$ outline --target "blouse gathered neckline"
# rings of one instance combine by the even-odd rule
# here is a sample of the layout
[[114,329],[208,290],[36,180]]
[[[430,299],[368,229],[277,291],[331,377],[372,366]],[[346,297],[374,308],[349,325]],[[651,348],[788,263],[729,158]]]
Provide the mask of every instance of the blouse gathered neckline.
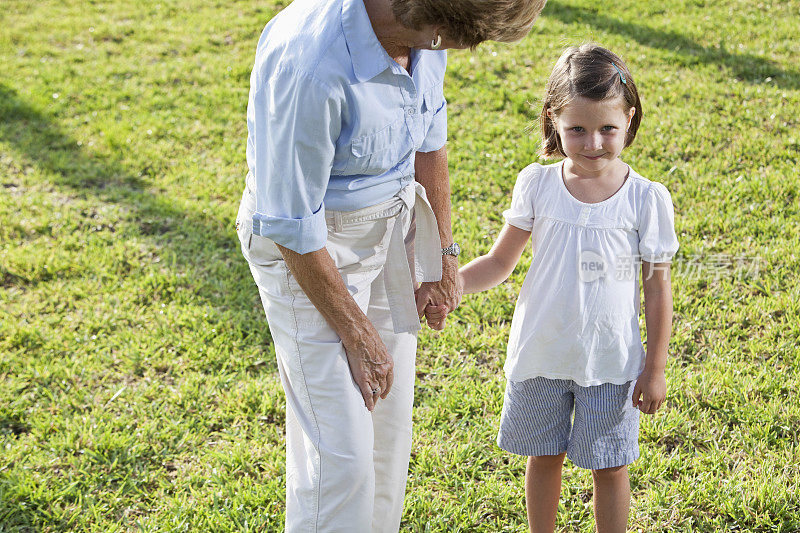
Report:
[[569,190],[565,183],[564,170],[564,159],[559,164],[559,170],[560,180],[563,192],[573,201],[582,206],[600,206],[609,203],[617,197],[622,196],[624,190],[630,181],[631,167],[626,164],[627,170],[623,183],[618,188],[618,189],[607,198],[598,202],[584,202],[575,197]]

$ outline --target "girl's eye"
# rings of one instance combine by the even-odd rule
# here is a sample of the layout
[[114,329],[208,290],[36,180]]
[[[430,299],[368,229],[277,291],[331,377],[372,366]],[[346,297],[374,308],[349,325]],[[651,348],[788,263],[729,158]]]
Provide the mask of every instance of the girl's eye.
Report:
[[575,126],[570,128],[570,131],[578,133],[583,132],[583,128],[579,126]]
[[607,125],[602,128],[602,131],[607,132],[608,132],[612,131],[616,129],[615,127],[610,125]]

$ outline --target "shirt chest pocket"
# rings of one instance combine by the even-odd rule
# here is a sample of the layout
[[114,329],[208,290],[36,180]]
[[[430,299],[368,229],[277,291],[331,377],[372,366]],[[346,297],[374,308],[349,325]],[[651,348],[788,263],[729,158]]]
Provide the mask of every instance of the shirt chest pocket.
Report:
[[413,147],[410,141],[404,119],[401,118],[380,130],[354,139],[351,144],[347,170],[355,174],[364,174],[375,175],[384,173],[395,166],[406,157]]

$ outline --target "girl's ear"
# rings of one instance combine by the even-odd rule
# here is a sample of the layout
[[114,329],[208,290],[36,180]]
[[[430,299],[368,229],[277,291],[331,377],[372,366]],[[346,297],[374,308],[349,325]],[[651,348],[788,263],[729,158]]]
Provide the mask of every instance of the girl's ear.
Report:
[[632,119],[634,116],[636,111],[636,107],[631,107],[628,113],[627,128],[628,130],[630,127]]

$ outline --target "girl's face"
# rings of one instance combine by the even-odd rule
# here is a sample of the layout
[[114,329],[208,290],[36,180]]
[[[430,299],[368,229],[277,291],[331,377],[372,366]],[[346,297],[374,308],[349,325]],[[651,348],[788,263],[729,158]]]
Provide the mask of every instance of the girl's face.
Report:
[[615,162],[625,146],[626,134],[636,108],[627,108],[622,97],[600,101],[578,97],[564,107],[556,114],[548,109],[548,115],[553,121],[561,140],[562,147],[567,157],[573,162],[575,171],[588,177],[603,177],[607,171],[613,171]]

